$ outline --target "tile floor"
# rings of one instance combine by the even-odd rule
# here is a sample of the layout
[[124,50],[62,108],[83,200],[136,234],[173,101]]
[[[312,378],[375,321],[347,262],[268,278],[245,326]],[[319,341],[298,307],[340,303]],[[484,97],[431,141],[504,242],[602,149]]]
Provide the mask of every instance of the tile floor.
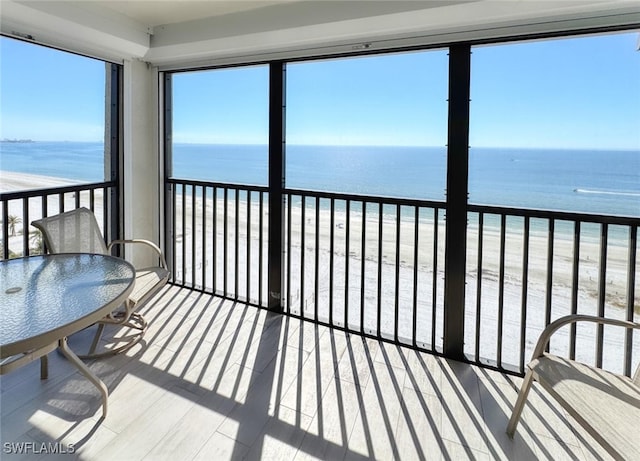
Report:
[[[125,355],[90,362],[90,367],[110,388],[108,415],[104,420],[98,391],[57,352],[50,354],[50,379],[40,381],[38,361],[0,378],[2,460],[70,459],[91,460],[213,460],[236,459],[416,460],[505,459],[609,459],[605,452],[535,385],[513,441],[506,436],[505,428],[520,385],[520,379],[381,342],[367,339],[177,287],[168,287],[142,311],[151,323],[144,340]],[[77,348],[90,340],[89,330],[69,340]]]

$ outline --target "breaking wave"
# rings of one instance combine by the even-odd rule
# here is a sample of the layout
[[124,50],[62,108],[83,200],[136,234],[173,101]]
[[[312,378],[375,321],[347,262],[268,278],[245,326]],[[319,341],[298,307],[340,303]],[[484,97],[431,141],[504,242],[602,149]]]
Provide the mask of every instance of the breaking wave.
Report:
[[612,195],[617,196],[621,196],[640,197],[640,191],[620,191],[610,190],[588,189],[576,188],[573,192],[584,194]]

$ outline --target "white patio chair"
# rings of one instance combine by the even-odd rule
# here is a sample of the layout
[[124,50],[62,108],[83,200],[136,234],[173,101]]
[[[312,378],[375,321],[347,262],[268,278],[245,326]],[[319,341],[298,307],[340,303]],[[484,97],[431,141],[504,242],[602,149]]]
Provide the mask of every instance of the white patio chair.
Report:
[[577,322],[588,322],[611,325],[633,329],[640,329],[640,324],[627,321],[584,315],[569,315],[560,318],[548,325],[540,336],[527,371],[507,428],[508,437],[513,437],[529,391],[534,379],[615,459],[623,460],[640,459],[640,445],[638,441],[640,426],[640,364],[632,379],[575,361],[544,352],[553,333],[563,326]]
[[[143,316],[136,311],[151,298],[167,283],[170,274],[164,257],[159,247],[150,241],[141,239],[123,240],[115,240],[107,245],[102,235],[94,214],[88,208],[79,208],[71,211],[34,221],[31,224],[42,232],[47,251],[51,253],[78,253],[111,254],[112,246],[133,244],[143,246],[148,249],[158,261],[158,265],[149,267],[137,268],[134,289],[122,307],[113,312],[98,323],[98,328],[88,353],[83,355],[77,354],[82,358],[93,358],[116,354],[126,351],[141,340],[147,328],[147,323]],[[115,345],[99,352],[98,347],[105,325],[122,325],[133,329],[134,333],[126,337],[122,345],[123,338],[114,339]]]

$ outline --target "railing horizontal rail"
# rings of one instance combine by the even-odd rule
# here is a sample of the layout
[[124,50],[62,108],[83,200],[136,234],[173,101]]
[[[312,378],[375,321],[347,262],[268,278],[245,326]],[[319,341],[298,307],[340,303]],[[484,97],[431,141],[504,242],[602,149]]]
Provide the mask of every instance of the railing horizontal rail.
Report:
[[107,182],[72,184],[47,188],[32,189],[0,193],[0,214],[2,222],[0,240],[0,258],[5,259],[12,257],[26,256],[43,253],[45,250],[41,235],[36,229],[31,227],[30,223],[34,220],[84,206],[94,212],[104,236],[108,241],[114,238],[112,226],[112,211],[110,205],[112,199],[117,200],[117,182],[113,181]]
[[168,184],[187,185],[201,187],[209,187],[221,189],[234,189],[268,193],[269,190],[267,186],[253,185],[219,182],[196,180],[189,180],[173,178],[170,178],[166,180]]
[[37,197],[47,195],[61,194],[88,190],[92,190],[111,187],[114,187],[118,184],[114,181],[105,182],[87,183],[69,185],[53,187],[49,188],[31,189],[21,191],[3,192],[0,193],[0,202],[19,199]]
[[381,203],[391,205],[412,206],[416,206],[428,208],[443,208],[446,206],[444,201],[433,201],[421,199],[396,197],[376,196],[331,192],[318,191],[284,188],[283,193],[293,196],[300,196],[313,197],[356,202]]
[[470,204],[467,208],[468,212],[501,215],[535,218],[550,219],[554,219],[560,221],[576,221],[600,224],[613,224],[627,226],[637,226],[640,221],[640,217],[635,217],[611,215],[602,215],[583,213],[561,211],[549,210],[540,210],[534,209],[493,206]]

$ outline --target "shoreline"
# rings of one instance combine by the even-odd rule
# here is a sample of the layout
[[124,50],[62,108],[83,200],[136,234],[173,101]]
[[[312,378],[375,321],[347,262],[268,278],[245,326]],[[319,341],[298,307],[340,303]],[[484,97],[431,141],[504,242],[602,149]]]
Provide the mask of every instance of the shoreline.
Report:
[[[0,193],[59,187],[87,183],[87,181],[3,170],[0,169]],[[487,212],[484,219],[484,235],[498,234],[500,230],[499,215]],[[515,216],[509,216],[505,229],[505,234],[520,234],[523,227],[524,218]],[[566,221],[557,220],[554,235],[556,239],[567,238],[573,240],[573,227],[567,226]],[[531,218],[530,236],[542,236],[548,231],[543,224],[549,221],[545,218]],[[595,229],[581,229],[582,239],[593,239],[594,244],[600,238],[599,225],[587,225]],[[626,245],[629,237],[620,236],[614,226],[609,228],[609,243]],[[419,219],[420,224],[430,224],[434,223],[433,214],[433,208],[421,208]],[[478,212],[470,212],[467,225],[469,230],[478,233]],[[359,202],[353,202],[350,217],[360,219],[362,215],[362,208]],[[384,221],[395,221],[395,212],[384,211],[396,205],[384,205],[382,215]],[[401,222],[413,222],[413,215],[402,210],[405,205],[401,206]],[[335,213],[346,213],[342,200],[336,200]],[[327,199],[320,199],[320,209],[324,211],[328,210]],[[445,210],[443,201],[438,218],[440,222],[444,221]],[[301,208],[301,201],[299,196],[295,196],[293,208]],[[314,211],[313,199],[308,199],[306,211]],[[239,195],[241,203],[246,204],[246,193],[242,190]],[[367,207],[367,216],[374,214],[371,207]],[[202,200],[202,194],[198,193],[195,199]],[[182,194],[176,191],[176,196],[181,198]],[[229,202],[233,202],[233,197],[229,196]],[[223,199],[219,198],[217,203],[221,203]],[[207,200],[212,198],[207,194]],[[561,214],[565,211],[556,211]]]

